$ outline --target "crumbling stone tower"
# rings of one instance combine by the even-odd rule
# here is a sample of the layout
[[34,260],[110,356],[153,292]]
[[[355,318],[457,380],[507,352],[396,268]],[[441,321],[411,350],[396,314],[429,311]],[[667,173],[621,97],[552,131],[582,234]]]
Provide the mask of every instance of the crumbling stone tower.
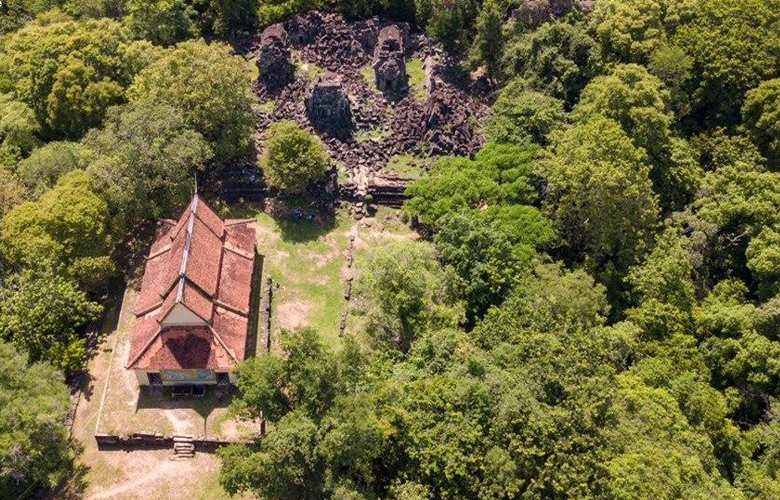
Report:
[[293,80],[294,74],[294,67],[290,59],[290,52],[287,33],[281,24],[274,24],[265,29],[261,36],[261,41],[257,59],[257,64],[261,79],[268,88],[280,88],[286,85]]
[[333,73],[328,72],[315,78],[309,86],[304,101],[307,115],[313,124],[323,125],[350,126],[352,121],[349,101],[345,93],[341,77]]
[[373,68],[375,84],[380,91],[394,93],[406,90],[407,86],[406,70],[405,66],[403,40],[400,30],[396,25],[391,25],[382,29],[379,34],[377,43],[374,50],[374,57]]

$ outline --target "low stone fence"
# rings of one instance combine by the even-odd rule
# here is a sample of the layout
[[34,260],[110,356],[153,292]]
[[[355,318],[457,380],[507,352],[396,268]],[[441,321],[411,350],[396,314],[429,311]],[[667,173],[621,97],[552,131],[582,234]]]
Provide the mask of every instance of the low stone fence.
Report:
[[[95,434],[94,436],[99,450],[116,449],[128,450],[139,449],[168,449],[173,448],[174,442],[174,437],[164,435],[157,433],[149,433],[137,432],[126,436],[122,436],[106,434]],[[235,444],[252,444],[254,441],[235,441],[211,439],[197,437],[191,439],[196,451],[207,452],[211,453],[224,446]]]

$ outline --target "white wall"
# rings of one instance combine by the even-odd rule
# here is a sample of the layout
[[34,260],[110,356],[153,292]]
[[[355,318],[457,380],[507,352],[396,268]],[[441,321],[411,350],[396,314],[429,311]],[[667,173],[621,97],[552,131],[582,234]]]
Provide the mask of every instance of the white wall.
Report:
[[182,325],[186,326],[195,325],[205,325],[206,322],[181,303],[176,303],[161,323],[163,326]]
[[139,386],[145,386],[149,385],[149,381],[146,372],[145,372],[138,370],[134,370]]

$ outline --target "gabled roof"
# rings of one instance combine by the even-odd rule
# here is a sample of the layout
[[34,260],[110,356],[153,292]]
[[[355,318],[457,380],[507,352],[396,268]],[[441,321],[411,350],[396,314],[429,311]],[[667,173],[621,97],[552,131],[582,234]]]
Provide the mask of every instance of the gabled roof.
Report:
[[[146,262],[144,275],[135,311],[136,320],[127,367],[152,369],[183,368],[182,366],[162,366],[177,359],[204,360],[208,365],[199,368],[228,368],[244,358],[255,247],[255,229],[253,221],[233,220],[224,221],[196,195],[177,221],[169,220],[160,221]],[[212,346],[214,351],[224,350],[224,355],[186,357],[173,354],[176,348],[180,355],[182,338],[193,338],[193,345]],[[176,306],[184,307],[202,320],[203,324],[197,329],[192,325],[176,325],[166,319]],[[242,318],[231,322],[214,321],[229,312]],[[170,334],[166,332],[175,327],[189,331],[186,336]],[[199,335],[203,338],[204,332],[213,337],[213,342],[204,343],[195,339]],[[231,342],[222,341],[223,335]],[[170,351],[166,356],[160,350]]]

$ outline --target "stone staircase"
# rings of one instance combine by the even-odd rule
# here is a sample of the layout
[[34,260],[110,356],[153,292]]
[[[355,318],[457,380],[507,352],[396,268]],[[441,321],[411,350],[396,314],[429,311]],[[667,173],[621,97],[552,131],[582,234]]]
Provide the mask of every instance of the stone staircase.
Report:
[[174,444],[174,459],[190,459],[194,457],[195,451],[192,436],[173,436]]

